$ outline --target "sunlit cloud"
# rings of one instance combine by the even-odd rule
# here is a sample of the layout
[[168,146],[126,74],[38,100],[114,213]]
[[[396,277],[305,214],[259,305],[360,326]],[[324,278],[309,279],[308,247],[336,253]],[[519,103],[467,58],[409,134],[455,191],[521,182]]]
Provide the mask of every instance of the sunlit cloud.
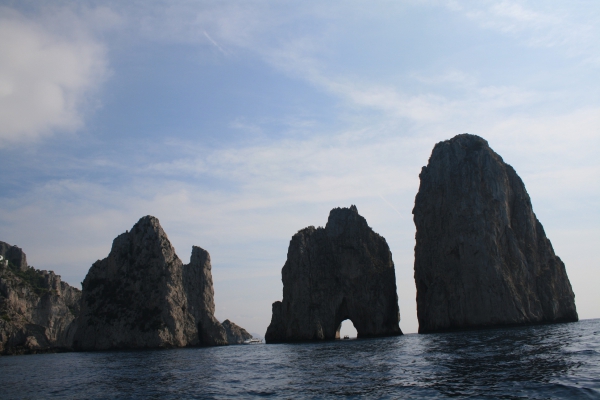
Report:
[[28,143],[60,131],[72,132],[82,127],[86,111],[95,106],[95,102],[89,97],[107,76],[108,70],[105,47],[79,29],[77,21],[67,21],[76,27],[67,35],[52,30],[45,24],[25,17],[16,11],[4,7],[0,9],[0,147],[18,143]]

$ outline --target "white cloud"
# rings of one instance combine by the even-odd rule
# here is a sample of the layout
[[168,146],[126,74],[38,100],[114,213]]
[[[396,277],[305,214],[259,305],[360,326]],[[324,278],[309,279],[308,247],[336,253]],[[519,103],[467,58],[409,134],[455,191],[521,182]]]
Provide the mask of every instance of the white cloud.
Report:
[[411,78],[428,85],[445,85],[443,84],[456,85],[462,87],[475,87],[478,83],[478,79],[459,70],[448,70],[441,74],[430,76],[416,72],[411,74]]
[[600,34],[598,26],[598,20],[600,14],[597,3],[589,2],[579,5],[569,2],[558,1],[536,2],[502,0],[504,1],[477,1],[459,2],[451,1],[445,2],[446,6],[452,10],[460,12],[483,28],[495,30],[514,37],[526,45],[534,47],[559,47],[564,48],[567,55],[581,57],[596,64],[600,64],[599,48],[597,39]]
[[[106,77],[107,73],[106,51],[103,45],[92,39],[80,28],[81,24],[74,15],[57,14],[57,21],[47,16],[43,21],[27,18],[18,12],[3,6],[0,10],[0,146],[33,141],[57,131],[74,131],[82,126],[90,95]],[[74,27],[70,30],[65,28],[64,22]],[[53,28],[53,24],[59,24],[59,27]]]
[[[312,84],[338,97],[352,108],[360,111],[375,110],[383,112],[387,118],[403,118],[413,123],[432,125],[458,117],[470,119],[499,112],[504,109],[533,105],[543,100],[544,96],[540,93],[515,86],[484,86],[477,83],[477,79],[461,71],[452,70],[442,74],[430,77],[420,74],[413,78],[430,86],[428,92],[412,93],[403,90],[397,85],[371,82],[357,78],[324,73],[318,62],[309,55],[303,54],[300,49],[297,54],[289,48],[280,52],[276,51],[269,55],[269,59],[276,67],[305,79]],[[441,93],[440,85],[452,84],[462,89],[461,94],[453,93],[453,98]]]

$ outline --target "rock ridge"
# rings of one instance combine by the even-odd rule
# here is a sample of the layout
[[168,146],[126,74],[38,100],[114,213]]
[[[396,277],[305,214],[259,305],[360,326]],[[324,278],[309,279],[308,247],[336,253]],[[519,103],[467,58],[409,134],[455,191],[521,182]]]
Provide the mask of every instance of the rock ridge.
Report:
[[193,247],[189,265],[183,265],[156,217],[144,216],[136,223],[131,230],[118,236],[114,241],[108,257],[93,264],[84,280],[79,327],[74,340],[74,347],[78,350],[98,350],[128,348],[149,348],[224,345],[228,343],[225,330],[214,316],[214,296],[210,258],[207,251],[197,246]]

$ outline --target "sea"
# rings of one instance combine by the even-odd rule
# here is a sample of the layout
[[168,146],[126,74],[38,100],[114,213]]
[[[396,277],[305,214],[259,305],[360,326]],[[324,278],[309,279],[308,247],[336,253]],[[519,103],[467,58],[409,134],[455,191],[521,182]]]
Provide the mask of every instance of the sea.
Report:
[[572,323],[420,335],[412,334],[389,338],[342,340],[316,343],[256,345],[161,350],[64,353],[0,357],[0,399],[134,399],[138,398],[183,399],[271,398],[275,399],[370,398],[391,398],[560,399],[600,399],[600,318]]

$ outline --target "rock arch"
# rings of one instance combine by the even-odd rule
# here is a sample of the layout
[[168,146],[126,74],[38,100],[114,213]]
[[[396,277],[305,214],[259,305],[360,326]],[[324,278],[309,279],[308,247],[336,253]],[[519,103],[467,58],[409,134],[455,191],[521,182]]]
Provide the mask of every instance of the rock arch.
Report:
[[289,246],[287,260],[282,270],[283,300],[273,303],[272,321],[265,335],[266,343],[273,343],[314,340],[334,340],[338,334],[341,323],[348,318],[352,321],[360,338],[367,337],[400,335],[398,299],[396,289],[395,271],[391,253],[385,239],[373,231],[354,206],[348,208],[336,208],[331,211],[325,228],[307,227],[293,236]]
[[335,339],[340,339],[342,338],[341,333],[344,322],[349,321],[353,326],[355,328],[353,321],[349,318],[345,318],[347,319],[342,320],[338,326],[337,331],[336,329]]

